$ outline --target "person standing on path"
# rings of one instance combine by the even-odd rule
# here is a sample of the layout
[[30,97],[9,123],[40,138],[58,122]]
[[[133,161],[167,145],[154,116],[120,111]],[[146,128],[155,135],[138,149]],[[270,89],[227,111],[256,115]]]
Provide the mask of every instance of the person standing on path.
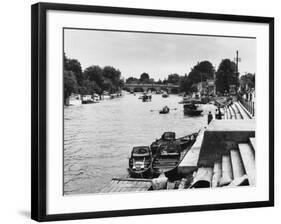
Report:
[[208,124],[212,121],[213,117],[212,113],[210,112],[212,111],[209,111],[208,118]]

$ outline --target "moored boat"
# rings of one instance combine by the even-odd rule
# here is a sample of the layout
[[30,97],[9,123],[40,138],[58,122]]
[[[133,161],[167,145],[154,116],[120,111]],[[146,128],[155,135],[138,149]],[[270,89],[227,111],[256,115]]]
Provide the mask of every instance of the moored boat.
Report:
[[161,137],[160,139],[156,139],[150,146],[151,151],[153,155],[155,155],[157,151],[157,150],[161,144],[170,142],[175,140],[176,139],[176,135],[175,132],[164,132]]
[[98,103],[99,101],[99,99],[97,95],[85,95],[81,97],[82,99],[82,104],[87,104]]
[[169,94],[165,92],[165,93],[162,94],[162,97],[165,98],[169,97]]
[[153,157],[152,167],[153,175],[157,177],[162,173],[165,173],[166,176],[170,178],[175,178],[177,174],[177,168],[180,163],[186,154],[192,146],[196,140],[198,133],[189,134],[189,135],[176,139],[174,132],[166,132],[162,135],[161,139],[157,140],[151,144],[151,149]]
[[82,98],[80,94],[74,94],[74,93],[70,95],[68,99],[67,105],[81,105],[82,103],[82,99],[80,98]]
[[168,142],[170,143],[165,143],[161,144],[157,150],[157,151],[152,163],[153,174],[154,176],[158,176],[162,173],[164,173],[166,177],[173,176],[176,172],[177,167],[181,157],[181,150],[180,145],[174,142]]
[[111,99],[110,93],[106,91],[103,91],[102,95],[101,96],[102,99],[105,100]]
[[184,107],[184,114],[186,115],[193,116],[197,116],[202,115],[200,114],[204,111],[203,110],[199,110],[197,105],[196,105],[193,103],[187,103],[189,104],[184,104],[183,109]]
[[134,147],[131,153],[131,157],[129,159],[129,166],[128,170],[129,174],[131,177],[142,178],[146,178],[150,177],[152,173],[151,170],[152,172],[151,166],[152,168],[152,154],[150,148],[147,146],[136,146],[138,147]]

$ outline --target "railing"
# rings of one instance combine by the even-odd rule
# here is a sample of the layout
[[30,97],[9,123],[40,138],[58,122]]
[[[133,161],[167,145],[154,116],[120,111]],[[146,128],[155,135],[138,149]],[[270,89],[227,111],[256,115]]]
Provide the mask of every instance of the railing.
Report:
[[255,102],[251,101],[248,101],[241,97],[238,97],[238,98],[241,103],[254,118],[255,115]]

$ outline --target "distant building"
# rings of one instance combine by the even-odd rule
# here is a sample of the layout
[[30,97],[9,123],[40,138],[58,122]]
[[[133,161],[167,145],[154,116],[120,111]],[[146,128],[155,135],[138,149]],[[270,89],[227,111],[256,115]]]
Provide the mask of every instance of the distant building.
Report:
[[208,79],[207,82],[207,91],[208,95],[216,94],[215,93],[215,80],[213,79]]
[[236,95],[237,93],[237,85],[233,84],[231,85],[229,85],[229,94],[232,95]]
[[199,95],[210,95],[215,94],[215,83],[214,79],[207,79],[206,81],[197,83],[192,85],[192,88],[196,88],[199,93],[201,94]]

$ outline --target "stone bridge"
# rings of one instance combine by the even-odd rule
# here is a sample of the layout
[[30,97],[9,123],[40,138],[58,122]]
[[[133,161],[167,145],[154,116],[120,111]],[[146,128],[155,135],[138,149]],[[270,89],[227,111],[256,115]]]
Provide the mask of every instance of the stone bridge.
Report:
[[134,90],[140,89],[145,92],[149,90],[154,91],[158,91],[162,90],[166,91],[170,93],[170,92],[174,91],[178,92],[179,90],[179,85],[169,84],[141,84],[125,83],[124,85],[124,89],[129,89],[131,91],[136,91]]

